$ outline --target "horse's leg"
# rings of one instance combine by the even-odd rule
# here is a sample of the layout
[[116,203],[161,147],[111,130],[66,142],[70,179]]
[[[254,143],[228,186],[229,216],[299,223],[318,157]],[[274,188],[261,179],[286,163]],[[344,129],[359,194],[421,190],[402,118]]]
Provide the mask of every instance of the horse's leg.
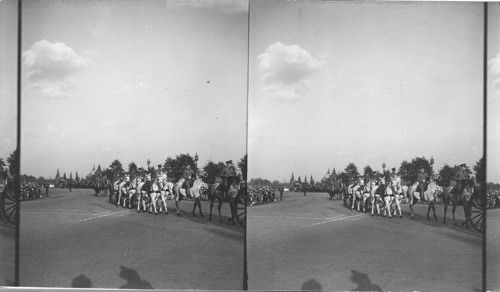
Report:
[[453,203],[452,212],[453,219],[453,223],[455,227],[457,225],[455,219],[455,212],[457,205],[454,201]]
[[212,212],[215,200],[215,194],[211,194],[209,200],[210,198],[210,208],[209,221],[213,220],[212,219]]
[[167,196],[165,191],[161,191],[160,194],[163,205],[165,209],[165,214],[167,215],[169,214],[167,206],[166,198]]
[[400,213],[399,214],[400,218],[403,218],[402,212],[401,205],[402,196],[400,194],[396,200],[396,209],[397,207],[396,211]]
[[222,222],[223,222],[221,214],[221,210],[223,203],[223,198],[218,198],[218,207],[219,221]]
[[433,213],[435,221],[439,220],[438,219],[437,214],[436,216],[436,211],[434,202],[431,202]]
[[464,200],[462,200],[463,204],[465,219],[464,223],[463,223],[467,229],[468,228],[469,228],[468,220],[470,215],[468,211],[467,205],[468,205],[466,201]]
[[200,216],[200,217],[204,217],[204,216],[201,209],[201,196],[197,198],[198,205]]
[[446,201],[443,197],[444,209],[443,224],[446,224],[446,216],[448,204],[447,199]]
[[390,196],[386,196],[385,199],[385,210],[388,214],[388,217],[392,219],[391,206],[392,201]]
[[196,217],[196,213],[195,212],[198,201],[198,198],[195,198],[193,205],[193,208],[192,213],[194,217]]
[[176,213],[179,217],[180,214],[179,210],[179,204],[178,195],[175,199]]
[[151,193],[150,194],[151,204],[152,206],[153,212],[156,216],[158,214],[157,210],[157,206],[156,201],[158,194],[154,192],[153,192]]

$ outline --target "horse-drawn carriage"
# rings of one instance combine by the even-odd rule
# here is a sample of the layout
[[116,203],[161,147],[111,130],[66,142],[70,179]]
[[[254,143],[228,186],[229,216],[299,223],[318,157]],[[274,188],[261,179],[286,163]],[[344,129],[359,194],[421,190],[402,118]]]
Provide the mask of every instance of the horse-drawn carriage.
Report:
[[488,207],[486,203],[486,195],[482,190],[478,190],[473,193],[471,197],[467,203],[467,207],[469,214],[466,219],[471,225],[474,229],[480,232],[484,231],[486,223],[484,219],[485,212],[487,211]]
[[6,185],[1,187],[0,192],[1,195],[0,200],[0,218],[4,219],[8,222],[12,224],[17,224],[18,214],[18,197],[15,190],[15,185],[12,179],[8,179]]

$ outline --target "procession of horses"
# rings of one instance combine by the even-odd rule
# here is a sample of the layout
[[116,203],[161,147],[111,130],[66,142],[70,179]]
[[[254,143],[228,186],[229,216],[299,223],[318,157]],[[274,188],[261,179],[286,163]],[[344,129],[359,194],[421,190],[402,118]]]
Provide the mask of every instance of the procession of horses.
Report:
[[456,209],[459,205],[463,206],[465,217],[463,224],[467,228],[471,225],[475,230],[482,231],[484,227],[483,222],[484,209],[482,203],[482,188],[476,181],[474,176],[462,181],[455,179],[451,179],[450,185],[445,187],[439,185],[442,178],[438,174],[429,177],[423,192],[418,188],[421,182],[417,181],[413,184],[409,185],[402,184],[401,176],[382,175],[364,179],[360,178],[355,182],[347,185],[340,181],[336,182],[329,192],[331,199],[342,199],[345,207],[358,211],[390,218],[397,217],[403,218],[402,203],[409,203],[409,218],[415,219],[414,206],[418,203],[424,203],[428,205],[426,219],[431,220],[430,214],[431,210],[435,221],[439,220],[436,214],[436,203],[442,201],[444,205],[443,224],[446,224],[448,206],[452,206],[453,225],[457,226],[455,215]]
[[231,216],[226,220],[234,224],[237,223],[244,227],[246,223],[246,183],[242,178],[240,174],[232,178],[226,188],[221,178],[217,178],[215,183],[209,184],[205,183],[206,173],[202,172],[195,174],[191,187],[185,188],[185,181],[187,179],[182,177],[174,183],[168,180],[166,173],[152,172],[146,172],[130,174],[128,173],[122,174],[118,179],[111,181],[103,176],[97,176],[94,181],[94,188],[96,196],[107,196],[113,204],[139,212],[148,213],[156,215],[163,213],[166,215],[170,214],[168,208],[168,201],[173,200],[175,208],[174,210],[177,215],[181,215],[179,206],[182,200],[188,201],[193,201],[192,215],[197,218],[196,208],[198,208],[198,216],[205,217],[200,204],[203,199],[210,201],[209,221],[212,221],[212,213],[216,200],[218,204],[218,217],[220,222],[223,222],[221,211],[224,201],[230,205]]

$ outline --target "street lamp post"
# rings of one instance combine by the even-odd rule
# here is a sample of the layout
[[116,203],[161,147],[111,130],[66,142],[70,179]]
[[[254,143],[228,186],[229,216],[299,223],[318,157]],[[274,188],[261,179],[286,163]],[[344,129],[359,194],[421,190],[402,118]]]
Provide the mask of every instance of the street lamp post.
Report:
[[148,169],[148,173],[150,170],[150,163],[151,163],[149,159],[147,161]]
[[384,161],[382,165],[383,170],[383,174],[385,174],[386,165]]

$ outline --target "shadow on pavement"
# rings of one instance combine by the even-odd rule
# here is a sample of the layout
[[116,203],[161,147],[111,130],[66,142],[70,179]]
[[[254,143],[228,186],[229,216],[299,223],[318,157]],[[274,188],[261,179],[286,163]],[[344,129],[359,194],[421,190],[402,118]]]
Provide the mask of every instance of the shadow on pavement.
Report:
[[121,286],[120,289],[154,289],[152,285],[148,282],[140,278],[140,277],[136,270],[131,269],[123,266],[120,266],[121,270],[119,276],[124,279],[128,281],[127,282],[126,284]]
[[359,272],[355,270],[352,270],[351,281],[359,286],[351,290],[352,291],[383,291],[381,287],[376,284],[372,283],[367,274]]
[[92,281],[84,275],[82,274],[80,274],[80,275],[73,279],[71,285],[71,287],[76,288],[92,288]]
[[303,284],[301,288],[301,291],[322,291],[322,287],[321,283],[320,283],[314,279],[310,279],[304,283]]

